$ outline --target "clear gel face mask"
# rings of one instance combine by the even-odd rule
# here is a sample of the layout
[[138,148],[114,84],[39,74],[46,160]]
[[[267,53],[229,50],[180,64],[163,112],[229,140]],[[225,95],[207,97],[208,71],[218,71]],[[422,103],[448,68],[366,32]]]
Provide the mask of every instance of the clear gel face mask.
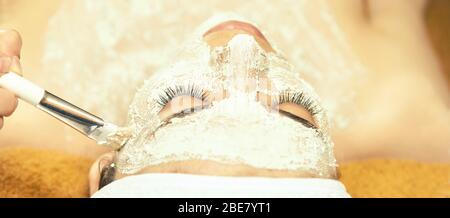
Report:
[[[327,120],[318,98],[313,89],[296,74],[289,63],[276,52],[267,52],[262,49],[250,34],[236,34],[224,47],[210,47],[202,39],[202,34],[213,24],[218,24],[219,20],[211,20],[202,26],[179,54],[178,61],[169,67],[156,73],[139,89],[129,110],[129,126],[133,135],[126,145],[119,150],[116,165],[123,174],[133,174],[146,167],[174,161],[195,160],[210,160],[228,164],[243,164],[258,168],[307,172],[320,177],[334,177],[336,173],[336,165],[333,153],[333,144],[329,137]],[[311,128],[289,117],[283,116],[260,101],[257,95],[278,96],[290,92],[294,96],[302,96],[298,103],[307,104],[318,128]],[[196,98],[205,97],[206,105],[192,113],[163,120],[158,115],[171,99],[164,98],[188,95]]]

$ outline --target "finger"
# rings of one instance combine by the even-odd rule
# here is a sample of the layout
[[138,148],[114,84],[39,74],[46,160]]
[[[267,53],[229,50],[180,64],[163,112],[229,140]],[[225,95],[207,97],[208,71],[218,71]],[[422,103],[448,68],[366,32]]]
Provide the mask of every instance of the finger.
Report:
[[6,29],[0,28],[0,55],[5,56],[15,56],[20,57],[20,52],[22,45],[22,40],[20,35],[17,31],[9,29]]
[[19,58],[18,56],[13,56],[12,58],[12,62],[10,66],[9,72],[14,72],[20,75],[22,75],[22,70]]
[[18,103],[18,100],[14,94],[7,90],[0,88],[0,116],[10,116],[14,111],[17,107]]
[[0,76],[4,73],[8,72],[12,63],[12,57],[8,56],[0,56]]
[[0,130],[3,126],[4,120],[2,116],[0,116]]
[[0,56],[0,76],[5,73],[8,72],[12,72],[22,75],[22,71],[19,59],[17,56]]

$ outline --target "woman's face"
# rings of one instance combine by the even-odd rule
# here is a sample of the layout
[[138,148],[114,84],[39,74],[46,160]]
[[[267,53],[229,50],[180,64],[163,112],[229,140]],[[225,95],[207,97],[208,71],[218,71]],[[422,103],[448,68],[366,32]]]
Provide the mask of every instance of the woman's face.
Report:
[[107,154],[94,163],[91,172],[91,185],[99,184],[101,168],[113,165],[116,169],[112,177],[119,178],[129,174],[164,171],[169,168],[177,172],[237,176],[241,175],[298,176],[335,178],[335,161],[325,115],[318,98],[313,89],[294,72],[293,68],[269,42],[263,34],[252,24],[235,20],[217,22],[213,19],[201,26],[192,39],[190,39],[176,57],[177,61],[166,69],[156,72],[137,93],[129,110],[129,123],[133,136],[124,147],[114,153]]

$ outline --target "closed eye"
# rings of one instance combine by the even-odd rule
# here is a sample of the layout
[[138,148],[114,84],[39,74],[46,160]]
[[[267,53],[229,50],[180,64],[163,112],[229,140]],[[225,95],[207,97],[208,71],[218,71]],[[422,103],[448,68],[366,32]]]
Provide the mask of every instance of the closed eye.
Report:
[[[305,114],[301,112],[289,112],[292,110],[280,109],[278,110],[281,115],[288,117],[300,123],[309,128],[312,128],[317,129],[317,127],[312,117],[308,114],[304,115],[299,115],[301,114]],[[294,109],[294,111],[303,110],[300,108],[296,108],[298,109]],[[280,106],[278,107],[282,108],[285,106]]]
[[192,84],[189,84],[184,86],[176,86],[167,88],[164,92],[160,94],[158,102],[162,107],[162,108],[159,114],[161,120],[169,120],[174,117],[182,117],[189,114],[193,113],[204,108],[208,106],[207,99],[208,93],[202,89]]
[[[208,103],[208,92],[192,84],[190,84],[183,86],[176,86],[167,88],[159,97],[158,103],[163,107],[159,113],[160,119],[167,121],[175,117],[183,117],[209,107],[211,103]],[[275,97],[269,96],[265,96],[274,99],[271,104],[281,115],[286,116],[302,124],[307,127],[316,129],[318,128],[314,120],[314,115],[319,113],[319,108],[313,100],[302,93],[281,92],[281,94]],[[259,97],[260,100],[264,98]]]
[[318,128],[313,116],[320,112],[320,110],[316,103],[310,98],[303,93],[294,93],[285,91],[275,97],[269,97],[273,99],[271,102],[272,107],[280,113],[281,115],[286,116],[294,120],[299,122],[305,126],[309,128]]
[[280,114],[285,115],[301,123],[309,128],[317,128],[317,124],[314,120],[314,116],[319,112],[319,107],[311,98],[307,96],[302,92],[298,92],[292,93],[293,92],[284,91],[279,95],[276,103],[279,110]]
[[200,100],[190,96],[180,96],[173,99],[167,104],[163,107],[163,108],[159,113],[160,119],[163,120],[169,120],[175,117],[176,117],[180,118],[190,114],[194,113],[207,107],[209,105],[205,105],[203,101]]

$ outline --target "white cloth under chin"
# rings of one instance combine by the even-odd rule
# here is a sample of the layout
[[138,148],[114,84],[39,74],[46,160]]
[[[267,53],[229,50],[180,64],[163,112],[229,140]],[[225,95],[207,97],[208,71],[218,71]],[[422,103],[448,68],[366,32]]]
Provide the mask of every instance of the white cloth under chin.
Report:
[[129,176],[112,182],[95,193],[92,197],[97,198],[104,198],[108,197],[125,198],[134,197],[139,198],[143,197],[148,198],[201,198],[205,197],[218,198],[346,198],[350,197],[341,181],[330,179],[306,178],[280,178],[258,177],[239,177],[209,176],[185,174],[163,174],[149,173],[147,174]]

